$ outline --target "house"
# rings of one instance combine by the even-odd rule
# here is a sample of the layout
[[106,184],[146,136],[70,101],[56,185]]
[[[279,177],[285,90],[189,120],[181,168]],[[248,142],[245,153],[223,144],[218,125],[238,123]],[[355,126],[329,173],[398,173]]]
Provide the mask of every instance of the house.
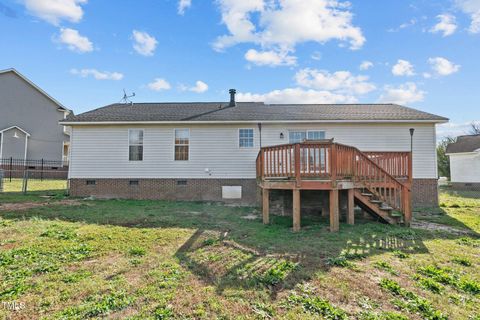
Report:
[[480,135],[465,135],[457,137],[456,142],[451,143],[447,146],[446,153],[450,159],[450,164],[451,182],[453,187],[458,189],[473,190],[480,190]]
[[68,127],[60,125],[59,121],[64,119],[71,111],[49,95],[15,69],[0,70],[0,158],[5,162],[9,159],[13,159],[16,163],[25,162],[26,159],[54,161],[61,163],[62,160],[67,160],[69,141]]
[[[407,210],[410,206],[410,188],[414,206],[434,206],[438,205],[435,124],[447,122],[446,118],[394,104],[350,104],[346,105],[267,104],[256,102],[235,102],[235,90],[231,90],[230,103],[144,103],[114,104],[68,118],[61,123],[72,127],[69,176],[71,195],[78,196],[116,197],[123,198],[221,201],[254,204],[260,203],[259,189],[263,191],[264,209],[269,207],[270,191],[283,191],[285,199],[293,199],[294,212],[299,207],[300,191],[306,196],[313,190],[334,190],[330,203],[336,203],[335,191],[366,187],[369,178],[371,190],[378,199],[370,199],[372,203],[382,204],[390,198],[390,209]],[[413,165],[410,152],[413,145]],[[375,179],[379,184],[373,185]],[[349,192],[350,201],[353,194]]]

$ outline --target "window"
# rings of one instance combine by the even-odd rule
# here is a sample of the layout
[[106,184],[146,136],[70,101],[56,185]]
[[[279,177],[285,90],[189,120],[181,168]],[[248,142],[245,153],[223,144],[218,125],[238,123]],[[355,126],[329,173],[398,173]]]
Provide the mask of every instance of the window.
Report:
[[320,140],[325,139],[325,133],[324,131],[316,130],[311,130],[307,131],[289,131],[289,142],[291,143],[295,143],[302,142],[306,140]]
[[307,131],[307,140],[321,140],[325,139],[325,132],[323,131],[315,131],[311,130],[313,131]]
[[254,130],[252,129],[239,129],[239,147],[242,148],[250,148],[254,147]]
[[86,180],[86,185],[96,185],[96,180]]
[[129,132],[129,161],[142,161],[143,159],[143,141],[144,131],[140,129],[130,129]]
[[306,138],[306,132],[304,131],[289,131],[289,141],[290,143],[294,143],[303,142]]
[[130,186],[138,186],[139,184],[139,180],[130,180],[129,183]]
[[175,151],[174,149],[175,157],[175,161],[185,161],[189,160],[189,148],[190,130],[188,129],[175,129]]
[[[300,154],[300,159],[302,170],[304,170],[308,167],[311,171],[313,169],[322,172],[326,171],[326,158],[327,160],[326,150],[323,148],[318,149],[316,148],[304,148],[305,152]],[[307,141],[317,140],[321,140],[325,139],[325,131],[315,130],[308,130],[304,131],[289,131],[289,143],[297,143]]]

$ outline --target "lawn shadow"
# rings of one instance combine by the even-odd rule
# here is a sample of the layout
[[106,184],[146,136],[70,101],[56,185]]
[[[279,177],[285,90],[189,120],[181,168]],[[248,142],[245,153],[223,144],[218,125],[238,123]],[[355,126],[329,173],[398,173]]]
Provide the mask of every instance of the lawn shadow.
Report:
[[292,232],[292,217],[272,216],[270,225],[263,225],[258,208],[232,207],[211,203],[156,201],[113,200],[105,201],[94,201],[82,201],[81,205],[68,207],[57,205],[39,207],[19,212],[10,212],[0,211],[0,217],[7,219],[39,218],[49,220],[60,220],[91,224],[120,226],[130,228],[178,228],[191,231],[190,235],[177,250],[175,255],[182,264],[203,281],[215,287],[219,294],[230,288],[268,288],[273,298],[280,290],[292,288],[297,284],[309,280],[320,272],[325,272],[345,260],[351,263],[368,257],[386,252],[401,251],[407,253],[429,253],[423,240],[435,238],[453,238],[461,236],[448,233],[418,230],[397,226],[387,225],[372,221],[358,219],[353,227],[342,222],[339,233],[328,232],[328,219],[318,216],[302,216],[302,230],[296,233]]

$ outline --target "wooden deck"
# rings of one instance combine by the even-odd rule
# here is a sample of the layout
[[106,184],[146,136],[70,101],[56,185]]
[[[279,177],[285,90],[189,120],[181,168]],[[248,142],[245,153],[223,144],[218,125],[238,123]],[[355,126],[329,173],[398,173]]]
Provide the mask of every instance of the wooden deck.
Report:
[[256,162],[258,183],[263,193],[263,217],[264,223],[269,223],[269,196],[270,190],[292,190],[293,204],[293,229],[297,232],[300,228],[300,190],[329,190],[329,205],[330,227],[331,231],[337,231],[339,227],[339,190],[347,190],[348,195],[347,214],[347,222],[354,224],[353,211],[355,203],[367,211],[379,217],[389,223],[403,222],[408,225],[411,219],[411,198],[410,191],[412,179],[412,158],[410,152],[363,152],[354,147],[336,143],[331,140],[322,140],[265,147],[261,148]]

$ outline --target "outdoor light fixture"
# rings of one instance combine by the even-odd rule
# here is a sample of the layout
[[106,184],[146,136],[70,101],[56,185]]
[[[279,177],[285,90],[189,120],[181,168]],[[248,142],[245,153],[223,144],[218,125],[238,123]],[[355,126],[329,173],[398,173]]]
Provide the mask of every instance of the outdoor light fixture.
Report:
[[282,131],[280,134],[280,139],[284,139],[284,134]]
[[414,128],[410,128],[409,130],[411,139],[410,143],[411,142],[410,148],[411,146],[410,150],[412,154],[413,152],[413,137],[415,129]]
[[14,138],[19,139],[19,137],[17,133],[17,131],[14,131],[13,139]]

